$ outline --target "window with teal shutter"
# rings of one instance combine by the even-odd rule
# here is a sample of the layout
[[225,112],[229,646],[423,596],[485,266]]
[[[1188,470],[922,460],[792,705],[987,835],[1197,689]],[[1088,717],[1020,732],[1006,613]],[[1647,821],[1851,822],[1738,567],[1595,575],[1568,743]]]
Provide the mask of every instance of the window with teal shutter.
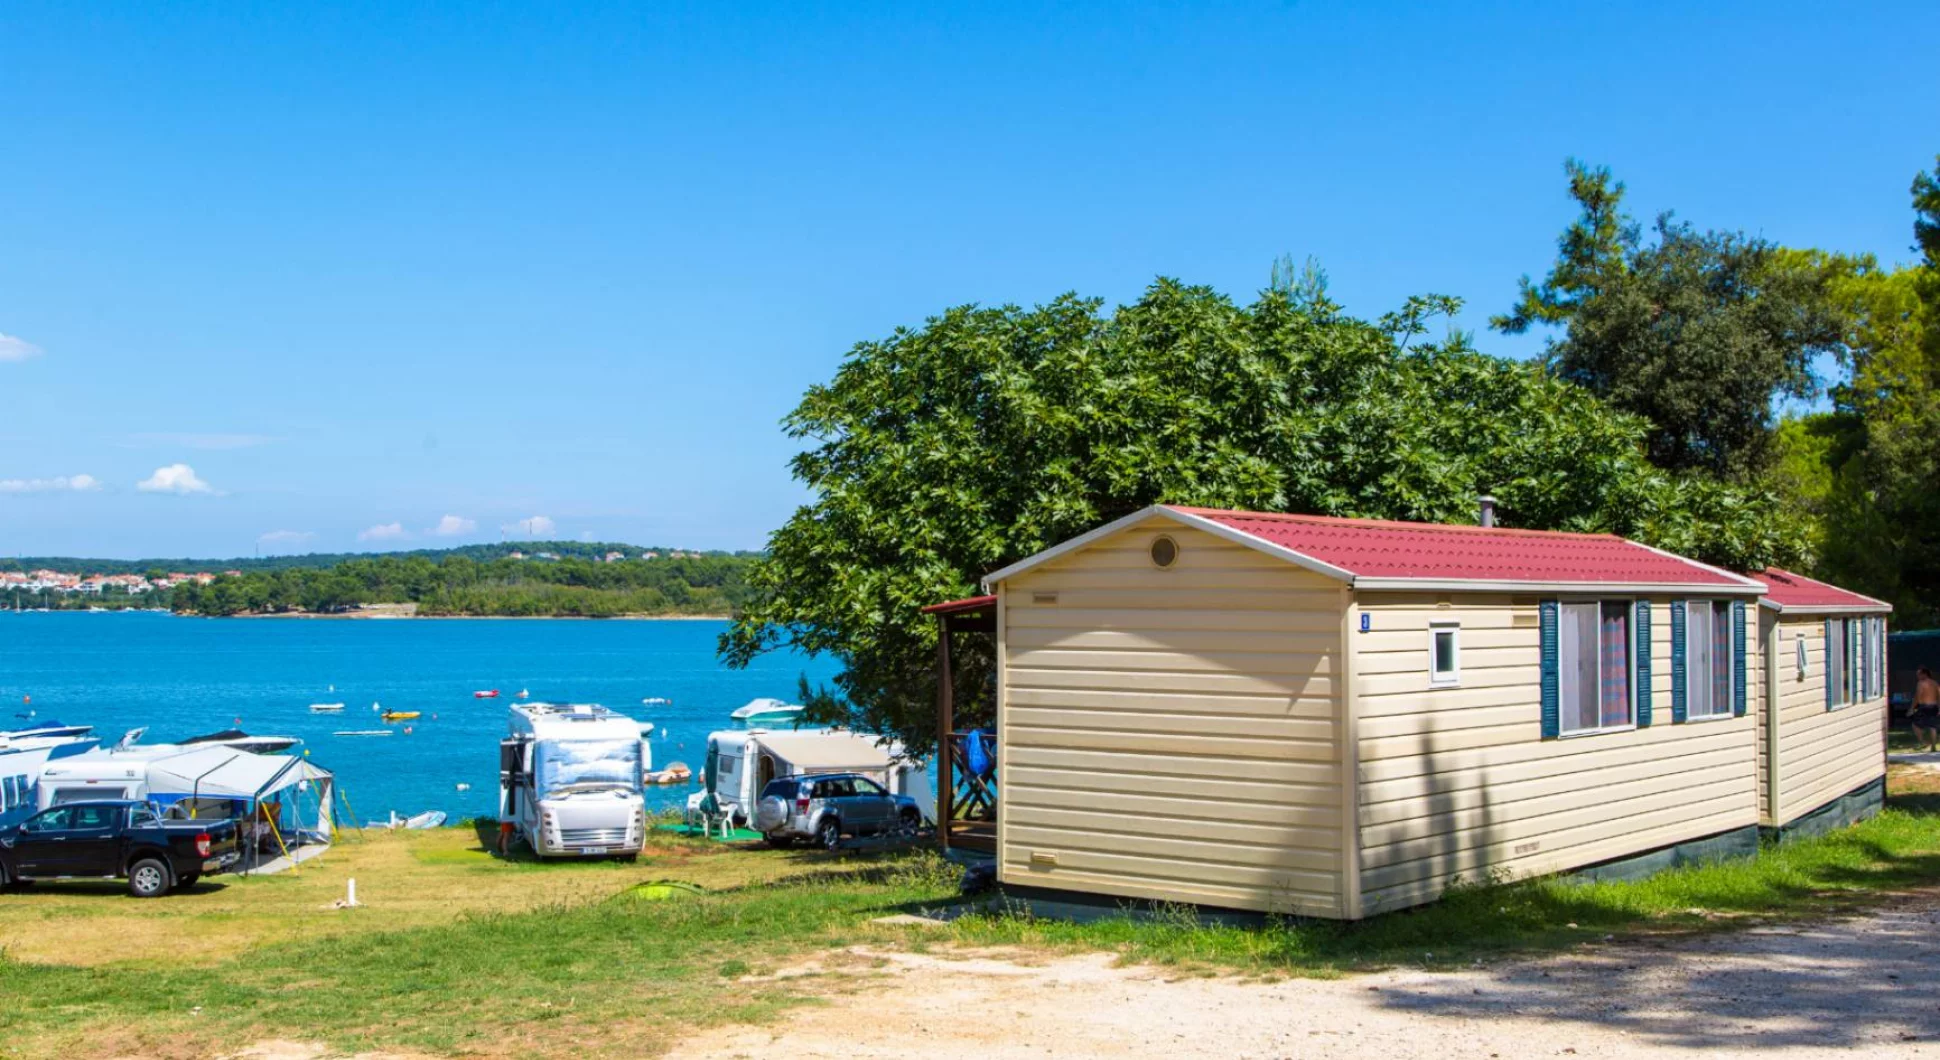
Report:
[[1826,619],[1823,624],[1824,638],[1824,662],[1821,668],[1824,684],[1825,706],[1828,711],[1835,709],[1839,702],[1837,696],[1840,680],[1836,670],[1836,662],[1839,645],[1834,635],[1835,625],[1834,620]]
[[1558,601],[1542,601],[1540,609],[1541,673],[1540,679],[1541,715],[1541,735],[1543,739],[1556,739],[1559,735],[1558,617]]
[[1678,600],[1671,603],[1672,685],[1672,722],[1679,725],[1686,721],[1687,704],[1686,669],[1686,641],[1688,605],[1686,601]]
[[1733,715],[1742,718],[1747,714],[1748,702],[1746,683],[1747,670],[1746,663],[1746,609],[1744,601],[1732,601],[1731,610],[1733,654],[1732,662],[1733,700]]
[[1635,654],[1636,686],[1636,726],[1647,727],[1652,723],[1652,622],[1651,603],[1647,600],[1638,600],[1635,605],[1634,621],[1636,648]]

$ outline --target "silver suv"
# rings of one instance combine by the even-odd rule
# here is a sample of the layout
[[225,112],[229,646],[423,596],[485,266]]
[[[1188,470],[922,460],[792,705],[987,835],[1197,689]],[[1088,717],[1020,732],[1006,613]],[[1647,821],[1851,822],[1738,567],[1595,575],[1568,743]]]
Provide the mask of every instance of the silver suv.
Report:
[[763,789],[755,810],[754,824],[771,846],[786,847],[801,839],[811,839],[829,851],[837,849],[845,835],[914,835],[921,826],[922,814],[913,798],[890,793],[872,778],[856,774],[829,774],[773,780]]

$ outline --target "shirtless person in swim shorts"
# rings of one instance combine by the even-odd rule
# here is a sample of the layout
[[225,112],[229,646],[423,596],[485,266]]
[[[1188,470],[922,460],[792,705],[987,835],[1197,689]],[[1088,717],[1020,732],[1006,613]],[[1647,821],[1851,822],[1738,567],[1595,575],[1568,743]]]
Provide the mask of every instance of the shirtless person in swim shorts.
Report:
[[1940,743],[1940,685],[1929,668],[1922,666],[1918,671],[1911,722],[1912,730],[1917,743],[1924,743],[1928,752],[1933,752]]

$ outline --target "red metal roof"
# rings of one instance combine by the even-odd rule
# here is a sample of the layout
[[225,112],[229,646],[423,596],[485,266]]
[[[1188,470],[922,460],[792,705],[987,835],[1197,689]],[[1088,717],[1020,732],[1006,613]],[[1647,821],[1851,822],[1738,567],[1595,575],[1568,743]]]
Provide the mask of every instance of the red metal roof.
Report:
[[1889,604],[1830,584],[1776,568],[1768,568],[1749,576],[1769,587],[1764,601],[1782,610],[1801,609],[1826,610],[1890,610]]
[[997,598],[993,595],[985,595],[929,605],[921,608],[921,612],[927,614],[953,614],[975,612],[995,607]]
[[1406,579],[1426,581],[1474,581],[1549,584],[1607,584],[1747,588],[1746,581],[1723,571],[1608,534],[1585,534],[1166,506],[1171,511],[1205,520],[1341,570],[1356,579]]

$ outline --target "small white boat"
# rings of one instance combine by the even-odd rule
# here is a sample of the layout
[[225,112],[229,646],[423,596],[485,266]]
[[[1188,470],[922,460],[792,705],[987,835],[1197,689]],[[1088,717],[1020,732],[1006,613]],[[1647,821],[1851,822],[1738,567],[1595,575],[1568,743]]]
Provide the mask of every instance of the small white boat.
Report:
[[651,706],[669,706],[673,703],[672,699],[663,697],[646,697],[641,700],[642,705]]
[[340,701],[335,703],[311,703],[308,708],[311,713],[342,713],[346,705]]
[[800,718],[805,712],[806,707],[771,698],[758,698],[732,712],[731,719],[746,724],[770,724],[793,721]]
[[332,734],[339,737],[387,737],[395,734],[395,730],[357,730],[337,731]]
[[405,819],[401,826],[407,829],[430,829],[442,826],[447,819],[447,814],[443,811],[427,811]]

